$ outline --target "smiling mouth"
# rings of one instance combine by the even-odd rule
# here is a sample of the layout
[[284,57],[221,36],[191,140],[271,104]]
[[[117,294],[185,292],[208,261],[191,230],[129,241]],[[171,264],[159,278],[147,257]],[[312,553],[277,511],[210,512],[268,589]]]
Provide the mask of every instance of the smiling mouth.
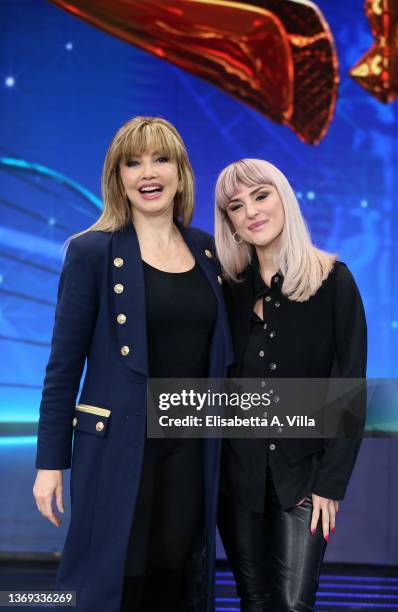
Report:
[[139,189],[139,192],[144,195],[147,194],[152,195],[150,194],[160,193],[163,191],[163,187],[160,185],[153,185],[149,186],[143,187]]
[[262,229],[263,227],[267,222],[266,220],[262,220],[250,225],[249,228],[248,226],[249,231],[258,231]]
[[159,184],[155,183],[153,184],[145,185],[138,190],[142,198],[148,201],[156,200],[159,199],[163,191],[163,186]]

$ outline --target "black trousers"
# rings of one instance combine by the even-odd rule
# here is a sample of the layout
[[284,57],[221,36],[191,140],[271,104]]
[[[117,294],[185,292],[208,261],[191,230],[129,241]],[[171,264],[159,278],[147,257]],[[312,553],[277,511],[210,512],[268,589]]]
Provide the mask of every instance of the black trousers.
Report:
[[326,547],[320,521],[315,536],[310,533],[312,506],[311,496],[307,496],[303,504],[282,511],[273,483],[271,475],[268,469],[265,508],[263,514],[253,512],[235,501],[232,497],[221,495],[219,506],[219,531],[236,580],[238,594],[241,600],[241,611],[246,612],[309,612],[314,610],[316,592],[319,581],[320,569]]
[[147,439],[144,454],[144,459],[138,496],[126,555],[124,585],[121,612],[169,612],[179,612],[184,610],[184,567],[190,555],[195,538],[203,521],[203,479],[202,440],[188,439],[181,440],[165,439]]

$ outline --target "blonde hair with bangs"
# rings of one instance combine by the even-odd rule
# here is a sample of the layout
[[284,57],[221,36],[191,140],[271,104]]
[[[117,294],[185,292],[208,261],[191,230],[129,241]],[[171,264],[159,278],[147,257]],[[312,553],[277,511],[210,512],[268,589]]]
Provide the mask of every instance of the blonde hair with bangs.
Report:
[[132,220],[131,204],[126,195],[121,179],[119,165],[127,161],[133,156],[138,156],[147,151],[156,151],[165,155],[176,162],[178,168],[179,182],[179,188],[174,199],[174,218],[180,220],[184,227],[188,226],[193,216],[194,202],[194,181],[193,172],[183,140],[174,126],[165,119],[158,117],[137,116],[123,124],[114,136],[106,154],[104,162],[101,182],[103,203],[104,207],[99,219],[87,229],[70,237],[67,242],[76,237],[90,231],[96,231],[115,232],[127,226]]
[[226,278],[236,282],[243,281],[242,274],[253,258],[254,246],[244,242],[237,244],[233,238],[234,229],[227,212],[227,205],[242,185],[250,187],[265,184],[274,185],[279,195],[284,211],[284,225],[280,237],[279,250],[274,259],[274,264],[284,277],[282,291],[290,300],[301,302],[314,295],[333,268],[337,255],[322,251],[313,245],[307,225],[304,219],[294,192],[284,174],[272,164],[263,160],[253,159],[242,159],[227,166],[218,177],[215,190],[215,240],[217,252]]

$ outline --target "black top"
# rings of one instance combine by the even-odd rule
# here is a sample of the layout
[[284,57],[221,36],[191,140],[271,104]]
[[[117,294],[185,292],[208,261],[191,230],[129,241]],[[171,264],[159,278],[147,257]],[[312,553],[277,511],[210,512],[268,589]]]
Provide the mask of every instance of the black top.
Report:
[[256,266],[254,281],[254,297],[253,306],[256,301],[261,298],[263,299],[263,320],[252,309],[250,314],[251,318],[250,328],[250,333],[241,367],[240,377],[245,378],[258,378],[270,376],[274,377],[277,369],[277,363],[272,360],[273,346],[273,342],[277,335],[276,329],[277,325],[275,318],[271,318],[270,308],[279,309],[281,305],[280,299],[281,295],[280,288],[283,282],[283,275],[279,272],[272,277],[270,287],[264,282]]
[[208,359],[213,328],[216,319],[217,307],[216,299],[208,282],[196,262],[193,268],[187,272],[175,273],[165,272],[155,268],[143,261],[146,303],[146,315],[148,346],[149,376],[153,378],[199,378],[208,376]]
[[[315,295],[303,302],[290,301],[282,292],[283,277],[279,272],[273,276],[269,288],[264,282],[258,270],[258,263],[248,266],[242,283],[224,283],[224,291],[237,360],[229,372],[234,377],[259,378],[259,387],[264,377],[281,378],[325,378],[334,377],[363,378],[366,371],[366,322],[361,298],[354,280],[346,265],[338,261]],[[274,440],[254,439],[231,439],[223,442],[222,489],[255,512],[262,512],[264,507],[266,470],[269,465],[282,506],[289,507],[311,492],[333,499],[343,498],[361,441],[346,439],[285,439]],[[263,298],[263,321],[254,313],[253,306],[258,298]]]

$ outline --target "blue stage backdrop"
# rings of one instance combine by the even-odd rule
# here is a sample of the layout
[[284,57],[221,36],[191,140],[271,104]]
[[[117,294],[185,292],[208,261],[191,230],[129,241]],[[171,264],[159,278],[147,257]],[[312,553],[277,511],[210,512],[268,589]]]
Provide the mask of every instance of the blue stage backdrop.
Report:
[[[62,262],[61,246],[68,236],[90,225],[101,213],[100,177],[104,154],[116,129],[135,114],[161,115],[175,124],[185,140],[196,176],[196,207],[194,225],[213,232],[213,189],[218,172],[228,163],[242,157],[265,158],[278,166],[288,176],[302,206],[316,245],[339,254],[353,271],[365,303],[369,332],[369,377],[396,377],[398,373],[397,222],[398,163],[397,103],[382,104],[350,78],[348,72],[374,42],[364,13],[363,0],[318,0],[336,40],[340,79],[335,114],[325,138],[316,146],[302,142],[293,131],[275,122],[207,82],[178,67],[118,39],[43,0],[2,0],[0,7],[0,117],[0,339],[1,361],[0,388],[0,444],[2,504],[0,510],[0,551],[60,550],[65,532],[45,523],[36,510],[31,493],[34,478],[35,426],[37,422],[44,371],[49,352],[58,278]],[[357,517],[360,506],[363,520],[357,526],[342,519],[345,537],[331,545],[330,559],[389,563],[398,560],[387,535],[392,523],[393,493],[387,494],[396,448],[394,441],[367,441],[354,476],[355,501],[350,493],[347,503]],[[365,549],[355,550],[369,516],[363,508],[376,509],[369,501],[373,485],[378,492],[381,512],[374,537],[368,534]]]

